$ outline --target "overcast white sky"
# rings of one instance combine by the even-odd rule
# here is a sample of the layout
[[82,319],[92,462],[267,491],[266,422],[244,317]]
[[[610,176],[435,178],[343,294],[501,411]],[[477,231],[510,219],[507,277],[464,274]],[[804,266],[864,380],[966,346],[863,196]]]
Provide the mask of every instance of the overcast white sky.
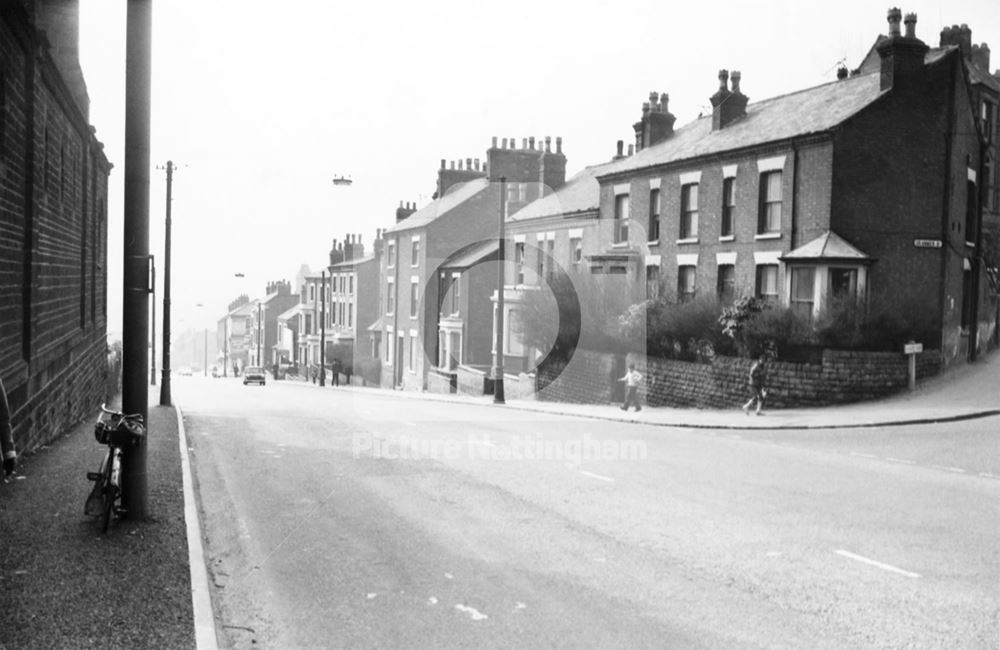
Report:
[[[333,239],[360,232],[369,251],[375,230],[392,224],[399,201],[429,202],[440,159],[484,158],[492,137],[562,136],[570,173],[611,158],[617,140],[633,141],[632,128],[650,91],[667,92],[679,127],[708,109],[720,67],[743,72],[741,87],[752,102],[834,80],[838,61],[855,68],[880,33],[885,33],[888,3],[845,0],[818,8],[800,0],[729,1],[676,3],[650,0],[577,1],[513,0],[500,3],[376,1],[153,0],[152,161],[162,166],[169,158],[182,167],[174,175],[172,295],[174,331],[212,326],[240,291],[258,298],[269,280],[292,279],[303,263],[317,270],[324,264]],[[121,250],[124,111],[125,2],[81,0],[81,56],[91,100],[91,120],[113,164],[109,202],[109,331],[121,330]],[[899,8],[918,13],[917,36],[936,47],[943,25],[968,23],[975,43],[987,42],[996,49],[990,67],[1000,69],[1000,10],[995,0],[921,0]],[[162,265],[166,175],[159,169],[151,174],[151,250]],[[333,187],[334,175],[350,175],[353,187]]]

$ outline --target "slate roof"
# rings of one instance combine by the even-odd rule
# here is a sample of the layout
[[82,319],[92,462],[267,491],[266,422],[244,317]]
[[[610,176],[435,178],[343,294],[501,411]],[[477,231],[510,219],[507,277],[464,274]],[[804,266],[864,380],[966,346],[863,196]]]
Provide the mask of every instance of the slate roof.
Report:
[[783,255],[780,259],[788,261],[832,259],[843,260],[855,260],[861,262],[869,262],[871,258],[838,235],[834,232],[828,230],[822,235],[798,248]]
[[881,97],[879,73],[858,75],[811,88],[749,104],[745,115],[724,128],[713,132],[711,112],[675,131],[673,136],[662,142],[642,150],[630,157],[609,165],[600,172],[599,177],[686,160],[799,136],[822,133],[838,125]]
[[570,178],[567,183],[554,192],[530,203],[507,219],[511,222],[520,222],[544,217],[564,215],[599,209],[599,185],[596,178],[613,164],[611,162],[587,167]]
[[489,180],[481,178],[455,185],[442,197],[435,200],[423,208],[414,213],[405,219],[386,229],[384,233],[392,233],[415,229],[427,225],[485,189],[489,186]]
[[278,315],[277,319],[286,321],[291,318],[307,310],[308,305],[304,303],[298,303],[284,312]]

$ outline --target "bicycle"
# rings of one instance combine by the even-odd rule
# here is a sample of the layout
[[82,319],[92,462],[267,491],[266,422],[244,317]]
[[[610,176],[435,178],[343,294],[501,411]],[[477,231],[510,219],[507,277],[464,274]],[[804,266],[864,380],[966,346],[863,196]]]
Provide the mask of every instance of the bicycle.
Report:
[[[138,445],[146,434],[146,429],[141,414],[128,414],[108,409],[103,403],[93,432],[98,442],[108,447],[99,472],[87,472],[87,479],[96,482],[85,504],[85,516],[101,516],[101,531],[106,534],[113,513],[118,516],[124,515],[127,511],[120,505],[123,493],[121,480],[124,463],[124,450]],[[104,415],[111,415],[110,419],[105,419]]]

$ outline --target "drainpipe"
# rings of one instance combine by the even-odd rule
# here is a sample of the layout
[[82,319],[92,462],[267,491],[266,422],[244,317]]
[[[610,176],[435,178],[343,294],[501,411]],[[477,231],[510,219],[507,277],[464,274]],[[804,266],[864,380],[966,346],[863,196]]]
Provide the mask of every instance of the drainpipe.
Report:
[[790,251],[796,249],[797,245],[796,241],[797,233],[797,210],[796,206],[798,189],[798,177],[799,151],[797,146],[793,142],[792,147],[793,156],[792,187],[790,229]]
[[973,362],[979,357],[978,344],[978,320],[979,316],[980,276],[982,265],[983,208],[985,201],[985,152],[987,145],[987,138],[980,138],[977,171],[977,180],[976,232],[973,240],[975,247],[971,262],[972,270],[971,283],[972,305],[969,328],[969,342],[970,348],[969,361]]
[[397,349],[398,333],[398,317],[400,309],[398,298],[399,292],[399,269],[401,265],[401,254],[399,233],[396,232],[394,246],[396,257],[394,268],[393,299],[394,310],[393,315],[393,331],[391,340],[387,342],[391,345],[391,355],[393,360],[392,375],[393,390],[397,390],[396,381],[397,373],[401,380],[403,375],[399,370],[399,365],[402,361],[398,358],[400,350]]

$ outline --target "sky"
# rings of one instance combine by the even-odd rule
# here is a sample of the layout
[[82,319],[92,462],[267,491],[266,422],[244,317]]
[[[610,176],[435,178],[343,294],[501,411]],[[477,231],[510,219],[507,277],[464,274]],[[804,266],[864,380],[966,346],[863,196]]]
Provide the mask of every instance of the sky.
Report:
[[[634,141],[633,127],[650,92],[668,93],[677,128],[710,110],[709,96],[717,90],[719,69],[742,71],[741,89],[753,102],[833,81],[839,64],[856,67],[886,26],[888,4],[848,0],[823,4],[792,0],[694,2],[558,0],[511,0],[491,5],[464,1],[218,0],[154,0],[153,5],[150,250],[157,258],[157,311],[161,309],[165,208],[165,163],[173,160],[171,302],[174,330],[213,328],[239,293],[261,298],[269,281],[294,279],[303,264],[317,271],[324,266],[333,240],[359,233],[368,252],[377,229],[392,225],[400,200],[426,206],[432,196],[441,159],[485,158],[492,138],[562,137],[569,174],[612,158],[617,140]],[[91,103],[90,119],[113,165],[109,189],[109,332],[121,332],[125,37],[126,1],[81,0],[80,50]],[[994,0],[923,0],[899,7],[918,16],[916,35],[936,47],[942,26],[967,23],[974,42],[993,45],[992,69],[1000,69],[1000,9]],[[350,176],[351,186],[333,186],[334,176]]]

